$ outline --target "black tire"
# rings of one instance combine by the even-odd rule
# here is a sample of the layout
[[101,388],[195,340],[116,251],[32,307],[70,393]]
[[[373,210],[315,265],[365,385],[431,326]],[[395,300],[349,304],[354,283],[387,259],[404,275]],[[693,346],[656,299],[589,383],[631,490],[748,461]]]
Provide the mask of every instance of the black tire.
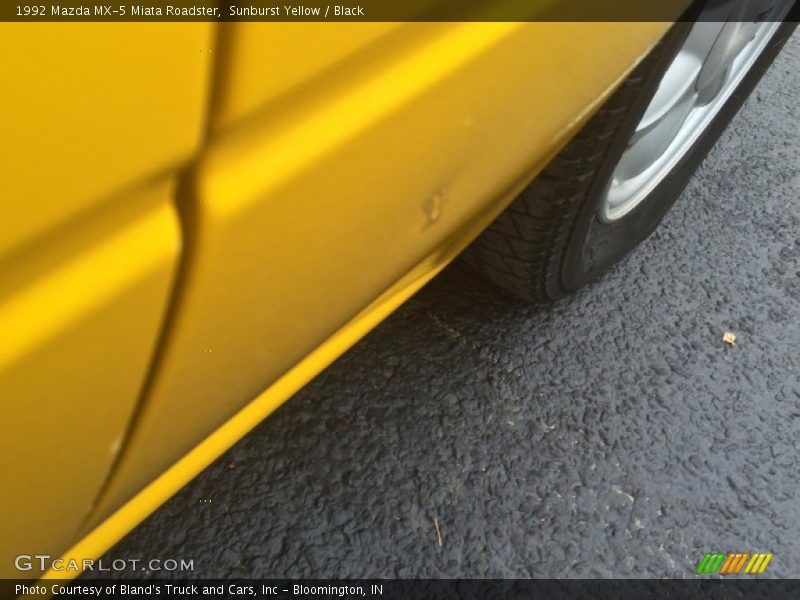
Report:
[[606,272],[652,232],[684,189],[690,178],[779,52],[796,25],[788,21],[780,27],[732,95],[692,146],[671,171],[635,209],[620,219],[606,224],[597,218],[597,212],[611,176],[634,130],[656,91],[663,75],[687,35],[693,23],[681,21],[675,24],[664,37],[585,126],[527,188],[466,251],[465,258],[489,278],[514,295],[535,303],[548,303],[558,300]]

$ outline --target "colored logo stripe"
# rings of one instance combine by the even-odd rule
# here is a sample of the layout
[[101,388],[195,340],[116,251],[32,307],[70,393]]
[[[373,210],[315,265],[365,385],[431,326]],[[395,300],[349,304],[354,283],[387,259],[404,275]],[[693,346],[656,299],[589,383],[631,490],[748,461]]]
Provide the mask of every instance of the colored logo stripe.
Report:
[[746,574],[760,574],[764,572],[767,566],[773,557],[773,553],[706,553],[696,569],[696,573],[701,574],[738,574],[742,572]]
[[696,572],[699,573],[711,574],[717,572],[726,556],[725,554],[719,553],[706,553],[703,559],[699,565]]
[[721,569],[720,573],[725,574],[731,574],[738,573],[744,565],[745,560],[749,557],[749,553],[737,553],[733,554],[729,554],[728,558]]
[[753,555],[744,572],[750,574],[763,573],[773,556],[773,553],[764,553]]

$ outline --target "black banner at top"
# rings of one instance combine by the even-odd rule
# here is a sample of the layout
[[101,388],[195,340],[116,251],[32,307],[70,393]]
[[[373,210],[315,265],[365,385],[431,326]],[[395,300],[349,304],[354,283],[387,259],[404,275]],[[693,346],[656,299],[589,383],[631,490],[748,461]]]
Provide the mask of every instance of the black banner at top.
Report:
[[[616,21],[674,21],[683,19],[695,11],[685,12],[692,0],[334,0],[173,0],[169,1],[147,0],[130,3],[117,1],[62,0],[55,2],[30,2],[23,0],[4,0],[0,5],[0,21],[25,22],[158,22],[180,21],[245,22],[438,22],[561,21],[601,22]],[[718,11],[703,11],[704,15],[712,14],[714,20],[730,20],[730,14],[742,14],[755,21],[777,20],[787,12],[779,8],[793,0],[700,0],[711,5],[718,5]]]

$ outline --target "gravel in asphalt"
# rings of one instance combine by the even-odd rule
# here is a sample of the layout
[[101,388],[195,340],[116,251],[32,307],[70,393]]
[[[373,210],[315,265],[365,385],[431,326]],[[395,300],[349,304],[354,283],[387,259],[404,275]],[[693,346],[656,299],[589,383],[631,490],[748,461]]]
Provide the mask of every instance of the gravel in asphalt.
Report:
[[[657,232],[607,277],[551,308],[529,307],[509,298],[457,262],[128,536],[107,557],[193,557],[197,577],[691,577],[700,558],[708,551],[773,551],[768,576],[800,577],[800,109],[800,37],[796,34],[728,129]],[[734,347],[722,342],[727,330],[737,335]]]

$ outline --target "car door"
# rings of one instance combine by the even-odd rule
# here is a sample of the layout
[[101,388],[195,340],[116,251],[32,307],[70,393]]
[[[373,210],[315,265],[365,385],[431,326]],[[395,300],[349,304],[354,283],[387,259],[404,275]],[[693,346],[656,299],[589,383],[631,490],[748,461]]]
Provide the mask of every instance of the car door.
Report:
[[0,423],[0,469],[3,492],[0,496],[0,573],[3,577],[27,575],[13,570],[16,554],[59,554],[72,543],[116,459],[148,373],[166,312],[183,243],[174,203],[176,172],[195,154],[203,137],[212,51],[212,24],[6,23],[0,25],[0,81],[4,105],[0,117]]

